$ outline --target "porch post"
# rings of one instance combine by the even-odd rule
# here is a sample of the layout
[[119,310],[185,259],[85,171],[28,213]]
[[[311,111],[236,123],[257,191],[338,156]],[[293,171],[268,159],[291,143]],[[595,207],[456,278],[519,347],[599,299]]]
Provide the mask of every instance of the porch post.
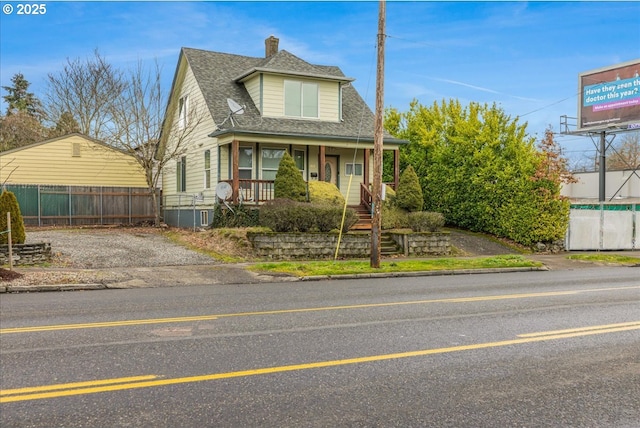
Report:
[[363,172],[364,177],[363,178],[363,185],[368,186],[370,182],[369,178],[370,170],[369,166],[370,162],[370,149],[364,149]]
[[321,181],[325,181],[326,178],[325,173],[325,157],[326,149],[324,145],[320,145],[322,146],[319,146],[318,165],[318,180]]
[[232,160],[232,200],[234,204],[238,204],[239,188],[239,141],[235,139],[231,142]]
[[394,173],[394,186],[396,191],[398,190],[399,182],[399,150],[397,149],[393,151]]

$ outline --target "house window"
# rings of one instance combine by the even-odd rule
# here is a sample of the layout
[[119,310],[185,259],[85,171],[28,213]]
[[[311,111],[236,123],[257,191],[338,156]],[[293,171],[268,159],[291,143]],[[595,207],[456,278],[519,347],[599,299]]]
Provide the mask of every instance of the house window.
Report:
[[200,213],[200,225],[203,226],[208,226],[209,224],[209,212],[205,210],[201,210]]
[[294,150],[294,160],[298,169],[300,170],[304,177],[305,165],[305,152],[301,150]]
[[239,150],[239,179],[252,179],[252,171],[253,149],[250,147],[241,147]]
[[210,189],[211,187],[211,161],[210,150],[206,150],[204,153],[204,189]]
[[318,118],[318,85],[314,83],[302,82],[298,81],[284,80],[284,94],[285,104],[284,109],[285,116],[311,118]]
[[362,176],[363,174],[363,165],[361,164],[355,163],[357,164],[350,163],[346,163],[345,166],[345,171],[346,175],[351,175]]
[[188,122],[188,113],[189,101],[188,96],[185,95],[179,99],[179,103],[178,122],[179,129],[183,129],[187,126]]
[[264,180],[274,180],[279,166],[280,161],[284,155],[285,151],[284,149],[262,149],[261,165],[262,169],[262,174],[261,178]]
[[177,186],[177,192],[186,192],[186,157],[182,156],[177,162],[176,168]]

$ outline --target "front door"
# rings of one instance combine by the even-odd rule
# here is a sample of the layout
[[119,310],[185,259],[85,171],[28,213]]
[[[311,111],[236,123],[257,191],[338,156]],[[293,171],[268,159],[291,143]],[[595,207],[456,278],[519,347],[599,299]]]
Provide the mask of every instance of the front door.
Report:
[[331,156],[327,155],[325,158],[325,181],[333,184],[339,187],[339,176],[338,178],[339,173],[338,156]]

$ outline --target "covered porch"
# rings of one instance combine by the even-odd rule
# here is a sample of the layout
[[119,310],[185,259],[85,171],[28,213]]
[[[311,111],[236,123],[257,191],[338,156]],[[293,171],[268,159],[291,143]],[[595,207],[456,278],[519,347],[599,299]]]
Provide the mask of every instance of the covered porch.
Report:
[[[279,163],[285,151],[292,156],[305,181],[325,181],[335,184],[347,200],[349,206],[364,206],[370,212],[372,199],[371,184],[373,176],[373,143],[337,142],[330,143],[316,142],[297,142],[285,143],[274,141],[251,141],[235,138],[225,144],[221,141],[218,147],[219,171],[218,182],[228,182],[231,186],[232,192],[231,203],[261,204],[274,198],[274,181]],[[393,160],[393,180],[388,184],[396,190],[399,179],[399,145],[390,145],[383,150],[392,152]]]

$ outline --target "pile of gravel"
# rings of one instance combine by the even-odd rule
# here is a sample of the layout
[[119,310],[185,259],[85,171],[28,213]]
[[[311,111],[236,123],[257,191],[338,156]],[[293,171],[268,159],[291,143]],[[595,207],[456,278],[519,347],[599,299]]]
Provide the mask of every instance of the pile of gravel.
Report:
[[55,264],[73,268],[86,269],[99,269],[119,267],[144,267],[197,265],[216,264],[216,260],[208,256],[186,248],[172,242],[154,229],[52,229],[50,230],[32,230],[27,233],[26,243],[37,243],[46,242],[50,243]]

